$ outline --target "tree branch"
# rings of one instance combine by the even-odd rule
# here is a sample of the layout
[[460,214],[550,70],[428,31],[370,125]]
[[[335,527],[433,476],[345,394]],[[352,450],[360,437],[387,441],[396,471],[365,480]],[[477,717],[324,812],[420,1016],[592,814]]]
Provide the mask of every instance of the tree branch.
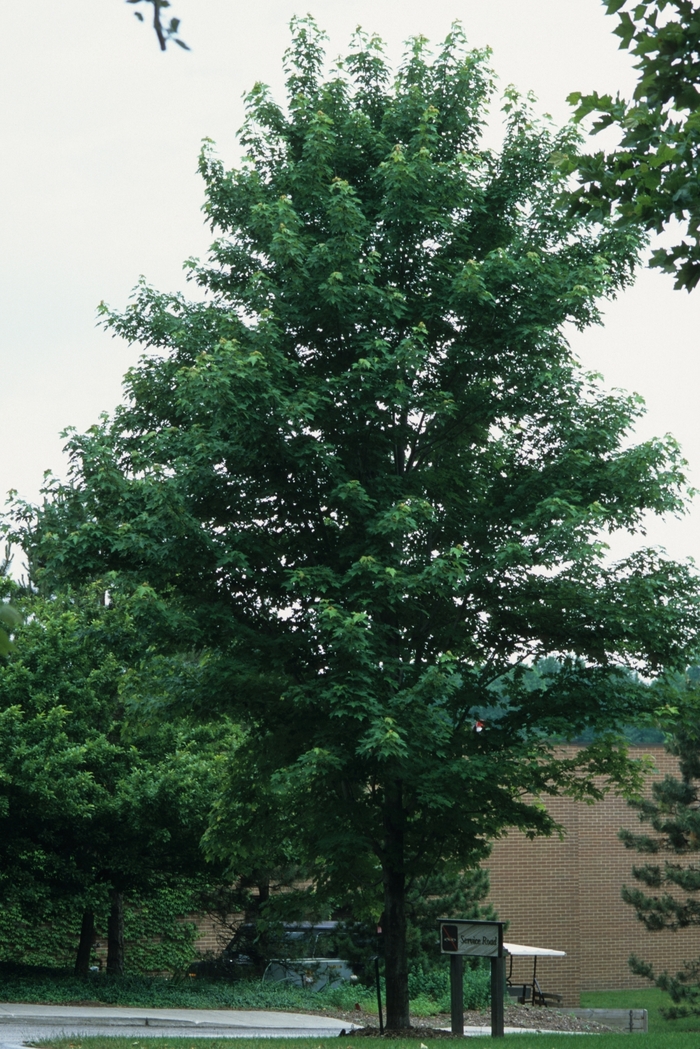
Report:
[[[153,28],[157,37],[161,51],[166,51],[168,40],[172,40],[184,49],[189,50],[188,45],[178,37],[180,20],[176,18],[172,18],[167,26],[163,26],[161,19],[161,9],[170,7],[170,0],[126,0],[128,4],[137,5],[143,3],[150,3],[153,9]],[[135,10],[135,15],[139,21],[143,21],[143,15]]]
[[165,35],[164,37],[160,16],[160,5],[159,0],[149,0],[153,6],[153,27],[159,42],[161,51],[165,51],[167,46]]

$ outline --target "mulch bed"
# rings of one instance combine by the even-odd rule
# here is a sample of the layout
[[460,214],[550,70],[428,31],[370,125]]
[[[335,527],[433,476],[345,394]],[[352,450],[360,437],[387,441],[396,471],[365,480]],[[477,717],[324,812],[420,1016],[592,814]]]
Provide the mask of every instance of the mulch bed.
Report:
[[[397,1039],[414,1038],[423,1040],[427,1038],[431,1039],[440,1038],[452,1038],[451,1032],[446,1030],[429,1027],[419,1026],[412,1026],[409,1028],[405,1028],[389,1031],[384,1031],[382,1037],[389,1039]],[[380,1032],[378,1027],[367,1026],[351,1031],[350,1036],[353,1038],[366,1036],[369,1037],[380,1037]]]
[[[505,1027],[519,1027],[534,1031],[543,1030],[562,1032],[598,1033],[615,1030],[592,1020],[579,1018],[562,1010],[514,1005],[506,1005],[504,1012]],[[450,1016],[445,1014],[429,1018],[435,1026],[424,1026],[418,1023],[406,1029],[384,1033],[384,1038],[415,1038],[421,1040],[452,1037],[450,1029]],[[328,1009],[325,1013],[362,1026],[346,1033],[347,1037],[380,1037],[376,1017],[360,1012],[342,1012]],[[491,1020],[490,1011],[470,1011],[464,1013],[465,1027],[490,1027]]]
[[[616,1030],[589,1019],[583,1019],[568,1013],[563,1009],[552,1009],[538,1006],[532,1007],[516,1005],[506,1005],[504,1012],[505,1026],[526,1028],[532,1030],[549,1030],[553,1031],[591,1033]],[[465,1026],[490,1026],[490,1011],[469,1011],[465,1014]],[[447,1026],[451,1022],[447,1018]]]

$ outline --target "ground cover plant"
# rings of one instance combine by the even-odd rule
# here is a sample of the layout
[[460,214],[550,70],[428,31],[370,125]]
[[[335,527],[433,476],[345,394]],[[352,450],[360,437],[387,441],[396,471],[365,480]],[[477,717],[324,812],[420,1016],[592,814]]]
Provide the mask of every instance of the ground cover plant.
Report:
[[[157,977],[130,976],[114,977],[100,973],[90,974],[87,979],[77,978],[70,972],[50,969],[18,971],[9,966],[0,966],[0,1000],[49,1004],[64,1004],[88,1000],[98,1004],[126,1006],[213,1009],[264,1009],[321,1012],[325,1009],[351,1011],[359,1004],[363,1013],[375,1014],[377,1010],[376,990],[347,983],[315,992],[281,982],[252,980],[233,981],[183,977],[174,980]],[[413,1015],[426,1017],[450,1011],[448,974],[431,973],[428,979],[422,974],[408,978]],[[465,971],[464,998],[465,1008],[486,1008],[490,1000],[489,974],[487,969]],[[385,1001],[385,988],[382,983],[382,996]]]
[[308,1011],[311,998],[319,1009],[322,1005],[321,996],[281,983],[261,983],[257,981],[243,981],[236,983],[198,979],[167,980],[162,978],[137,976],[110,977],[106,974],[92,974],[86,979],[75,978],[70,972],[47,971],[42,974],[19,975],[8,972],[0,972],[0,999],[7,1001],[62,1004],[88,1000],[97,1004],[140,1007],[216,1009],[227,1008]]
[[[634,719],[647,698],[628,671],[648,679],[684,665],[700,631],[697,583],[691,570],[647,549],[608,564],[602,537],[619,530],[641,533],[647,513],[681,512],[685,496],[684,463],[672,439],[630,443],[640,404],[582,373],[564,337],[567,323],[583,328],[600,320],[599,304],[629,284],[641,243],[634,230],[583,219],[558,203],[565,184],[557,159],[577,151],[577,133],[538,121],[526,100],[509,90],[504,99],[504,145],[495,152],[481,138],[494,83],[486,52],[469,50],[458,26],[434,54],[419,37],[394,76],[379,41],[358,33],[345,60],[326,71],[322,32],[308,19],[295,22],[287,63],[286,108],[259,84],[250,92],[241,166],[229,171],[208,144],[201,157],[207,215],[216,237],[208,260],[188,262],[198,292],[193,302],[140,285],[125,312],[103,311],[112,332],[147,349],[126,379],[126,403],[84,435],[71,434],[69,482],[49,479],[41,508],[16,505],[14,538],[24,547],[36,586],[45,592],[112,576],[150,613],[154,651],[132,682],[132,717],[170,719],[177,708],[160,683],[176,676],[194,688],[186,709],[224,710],[246,730],[229,763],[205,841],[210,855],[229,865],[231,880],[294,855],[307,863],[319,901],[339,899],[350,914],[381,921],[387,985],[387,1026],[399,1030],[409,1023],[407,904],[413,884],[440,865],[477,866],[509,826],[537,836],[557,829],[541,798],[564,793],[594,801],[605,784],[634,791],[641,773],[611,732]],[[593,727],[598,735],[574,757],[562,758],[553,741]],[[558,668],[530,689],[525,668],[550,655]]]

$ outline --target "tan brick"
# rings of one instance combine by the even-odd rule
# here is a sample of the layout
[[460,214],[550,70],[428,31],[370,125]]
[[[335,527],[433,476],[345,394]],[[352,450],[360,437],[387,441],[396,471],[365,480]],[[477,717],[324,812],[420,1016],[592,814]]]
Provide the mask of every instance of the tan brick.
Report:
[[[581,991],[645,987],[650,985],[630,972],[627,961],[632,952],[653,963],[657,970],[678,971],[683,960],[698,956],[697,930],[648,933],[619,895],[623,883],[633,884],[631,869],[641,858],[623,847],[617,837],[620,828],[639,829],[638,817],[623,799],[610,795],[592,807],[563,797],[546,801],[548,809],[566,829],[565,841],[554,838],[530,841],[517,831],[495,844],[490,859],[486,862],[491,878],[491,900],[501,918],[511,922],[505,938],[513,942],[565,950],[568,956],[563,960],[541,959],[538,963],[538,978],[543,989],[562,993],[566,1005],[578,1005]],[[649,778],[648,791],[652,780],[678,774],[677,760],[659,747],[646,747],[635,753],[652,755],[657,771]],[[513,962],[513,982],[527,982],[532,974],[532,961],[522,958]]]

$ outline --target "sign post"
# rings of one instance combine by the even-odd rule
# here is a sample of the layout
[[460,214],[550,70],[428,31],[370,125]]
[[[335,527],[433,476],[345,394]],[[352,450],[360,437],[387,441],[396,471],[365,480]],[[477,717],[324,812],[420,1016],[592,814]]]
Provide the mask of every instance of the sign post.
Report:
[[493,1037],[504,1037],[504,1003],[506,987],[505,956],[491,957],[491,1024]]
[[458,954],[452,954],[450,958],[450,990],[451,1012],[451,1030],[453,1035],[464,1036],[463,974],[463,957]]
[[454,1035],[464,1035],[463,1012],[463,957],[489,957],[491,961],[491,1025],[493,1037],[504,1037],[505,956],[503,942],[503,922],[489,921],[472,921],[464,919],[439,919],[440,943],[441,953],[450,954],[451,1004],[451,1028]]

